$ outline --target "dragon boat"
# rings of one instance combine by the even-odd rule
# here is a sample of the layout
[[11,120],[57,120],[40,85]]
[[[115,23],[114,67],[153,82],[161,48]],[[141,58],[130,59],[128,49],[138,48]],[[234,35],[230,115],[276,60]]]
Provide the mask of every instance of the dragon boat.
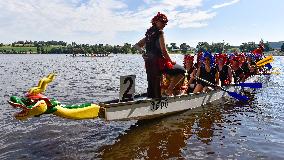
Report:
[[[126,76],[121,79],[121,85],[124,84],[127,86],[122,88],[122,93],[119,99],[108,101],[98,103],[100,104],[86,103],[79,105],[64,105],[55,99],[48,98],[42,94],[47,89],[47,84],[53,81],[55,74],[51,73],[46,77],[42,78],[39,82],[37,87],[33,87],[26,93],[24,97],[11,96],[8,102],[13,107],[22,109],[22,111],[15,114],[15,117],[20,120],[24,120],[33,117],[37,117],[46,114],[53,114],[62,118],[77,119],[86,119],[103,118],[106,120],[123,120],[136,119],[140,120],[144,119],[148,119],[184,111],[205,105],[216,100],[229,96],[230,94],[240,90],[240,86],[227,86],[227,87],[211,91],[207,93],[192,94],[170,97],[163,97],[160,99],[151,99],[146,97],[146,94],[133,95],[128,93],[132,90],[134,92],[135,76]],[[246,82],[252,82],[256,81],[258,76],[254,76],[247,79]]]
[[[114,100],[102,102],[98,104],[86,103],[79,105],[64,105],[55,99],[54,98],[50,99],[42,94],[46,89],[48,84],[53,81],[55,77],[55,73],[50,74],[39,81],[38,86],[31,88],[23,97],[11,96],[8,102],[13,107],[22,109],[22,111],[15,114],[15,117],[20,120],[24,120],[29,118],[36,117],[45,114],[53,114],[63,118],[76,119],[86,119],[103,118],[106,120],[123,120],[136,119],[140,120],[144,119],[148,119],[184,111],[202,106],[225,97],[231,96],[237,99],[248,101],[247,97],[237,93],[243,87],[258,88],[262,87],[261,83],[253,83],[258,80],[258,77],[264,74],[273,74],[269,66],[267,70],[259,75],[254,75],[246,79],[245,83],[226,86],[224,87],[214,86],[218,88],[207,93],[192,94],[170,97],[163,97],[159,99],[155,99],[147,98],[146,93],[135,95],[135,75],[121,76],[120,81],[120,91],[119,98]],[[273,57],[271,55],[256,63],[257,67],[263,67],[273,61]],[[204,81],[212,86],[211,82]],[[195,77],[203,81],[200,77]]]

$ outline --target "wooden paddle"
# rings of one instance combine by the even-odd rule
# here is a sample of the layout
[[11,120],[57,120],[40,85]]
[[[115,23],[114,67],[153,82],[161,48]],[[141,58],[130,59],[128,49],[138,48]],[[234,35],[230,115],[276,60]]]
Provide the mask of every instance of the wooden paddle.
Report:
[[211,86],[217,87],[226,92],[232,97],[233,97],[241,101],[246,102],[250,99],[246,96],[244,96],[235,92],[232,92],[227,90],[221,86],[216,85],[208,81],[196,76],[195,78],[204,82],[210,85]]

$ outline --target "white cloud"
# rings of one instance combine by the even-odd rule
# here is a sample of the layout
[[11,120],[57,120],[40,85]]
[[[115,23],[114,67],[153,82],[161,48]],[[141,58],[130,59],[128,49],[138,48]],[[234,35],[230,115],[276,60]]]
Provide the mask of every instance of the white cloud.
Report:
[[51,0],[47,1],[41,0],[27,0],[23,1],[13,0],[0,0],[0,35],[4,41],[29,40],[52,40],[79,41],[83,43],[96,43],[102,41],[110,41],[116,36],[118,32],[133,31],[141,31],[150,26],[151,18],[159,11],[166,14],[169,18],[170,21],[167,27],[190,28],[198,28],[208,26],[208,21],[216,16],[216,12],[207,11],[201,9],[203,0],[161,0],[157,1],[151,0],[144,0],[144,5],[139,7],[137,10],[131,10],[129,6],[124,1],[116,0],[90,0],[86,1],[78,0]]
[[239,2],[241,0],[232,0],[234,1],[223,3],[224,4],[220,4],[212,6],[212,8],[216,9],[225,7],[231,5],[232,5]]
[[177,7],[181,7],[189,9],[191,9],[199,7],[203,6],[202,5],[202,1],[204,0],[159,0],[161,1],[153,0],[147,0],[146,3],[148,4],[155,5],[160,4],[170,7],[174,8]]
[[206,21],[215,17],[216,15],[216,13],[214,12],[210,13],[206,11],[197,11],[199,12],[189,13],[181,13],[177,15],[177,19],[178,23],[181,28],[198,28],[202,27],[207,26],[207,25]]

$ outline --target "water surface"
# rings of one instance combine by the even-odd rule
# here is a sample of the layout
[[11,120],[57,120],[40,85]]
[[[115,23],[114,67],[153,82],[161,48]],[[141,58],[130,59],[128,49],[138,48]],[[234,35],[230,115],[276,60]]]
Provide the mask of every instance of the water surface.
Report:
[[[231,99],[224,99],[199,108],[174,115],[148,121],[113,121],[107,122],[102,119],[84,120],[73,120],[63,119],[50,114],[32,118],[26,121],[18,121],[12,116],[17,111],[6,103],[11,95],[22,96],[28,89],[37,85],[39,79],[53,71],[57,72],[57,77],[48,86],[45,95],[55,98],[65,104],[78,104],[88,102],[96,103],[118,97],[119,87],[119,77],[123,75],[136,74],[136,93],[145,93],[147,84],[143,60],[140,55],[115,55],[111,57],[72,57],[64,55],[0,55],[0,148],[0,159],[125,159],[284,159],[284,120],[283,107],[284,89],[283,74],[262,76],[260,80],[263,84],[263,89],[251,90],[246,94],[252,99],[247,105]],[[272,67],[279,67],[281,73],[284,60],[282,57],[276,57]],[[182,64],[182,55],[172,55],[173,59]]]

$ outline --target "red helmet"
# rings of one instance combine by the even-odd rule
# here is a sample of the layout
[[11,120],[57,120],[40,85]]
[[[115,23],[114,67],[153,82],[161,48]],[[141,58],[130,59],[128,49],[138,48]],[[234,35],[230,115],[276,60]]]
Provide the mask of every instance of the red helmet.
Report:
[[156,24],[155,23],[155,22],[160,21],[166,24],[168,21],[167,17],[165,17],[167,16],[161,13],[159,11],[156,16],[153,17],[151,21],[152,25]]
[[221,54],[215,54],[215,57],[216,65],[219,59],[223,60],[223,64],[225,64],[227,61],[227,55],[225,54],[219,53]]
[[189,61],[193,61],[194,60],[194,56],[188,55],[184,55],[184,62]]
[[233,61],[237,62],[239,65],[240,61],[240,58],[237,56],[233,56],[230,62],[232,64]]

